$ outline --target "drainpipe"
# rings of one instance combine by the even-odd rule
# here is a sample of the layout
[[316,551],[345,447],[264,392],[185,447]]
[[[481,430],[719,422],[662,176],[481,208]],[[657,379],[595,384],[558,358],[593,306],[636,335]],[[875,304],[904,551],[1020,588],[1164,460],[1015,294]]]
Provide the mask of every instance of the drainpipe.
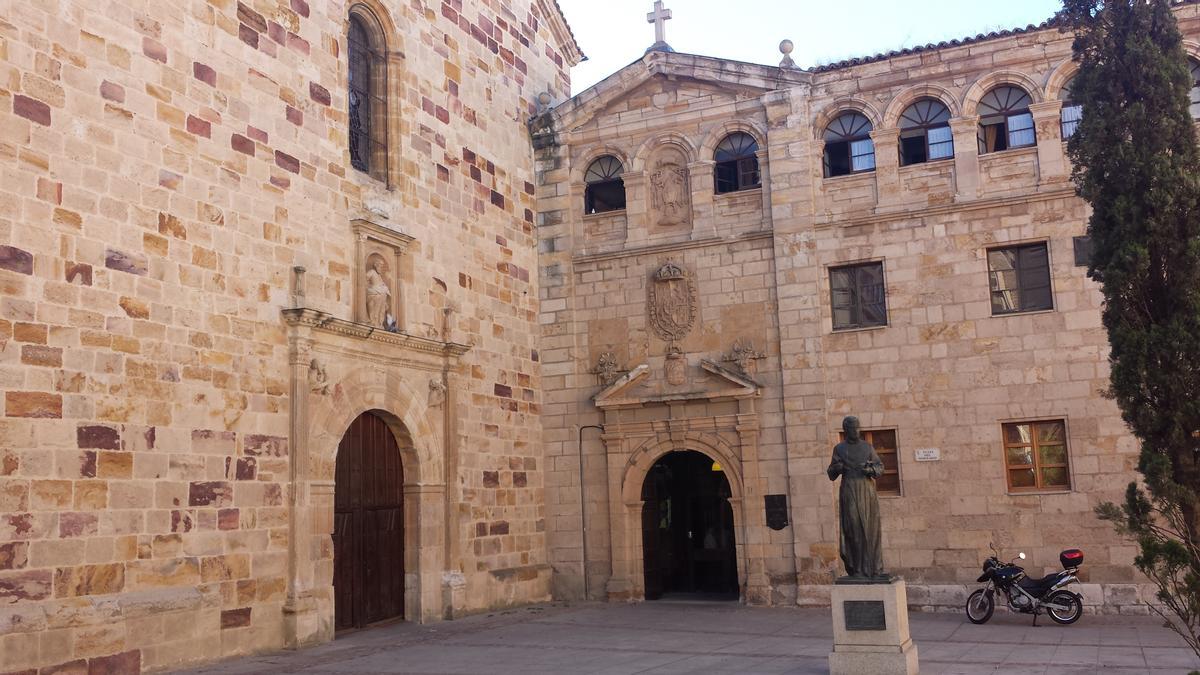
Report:
[[581,569],[584,587],[584,600],[589,600],[589,585],[587,567],[588,558],[587,553],[587,525],[584,480],[584,458],[582,444],[582,438],[584,429],[596,429],[603,433],[604,425],[585,425],[578,428],[578,448],[580,491],[582,550]]

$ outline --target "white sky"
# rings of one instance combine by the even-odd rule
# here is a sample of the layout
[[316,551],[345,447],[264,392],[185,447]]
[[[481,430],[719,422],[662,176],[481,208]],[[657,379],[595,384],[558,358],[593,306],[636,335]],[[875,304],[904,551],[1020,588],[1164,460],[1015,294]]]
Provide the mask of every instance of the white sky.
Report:
[[[665,0],[666,8],[672,10],[673,19],[666,22],[666,40],[676,51],[777,66],[781,58],[777,44],[786,37],[796,43],[792,56],[800,67],[805,67],[1008,28],[1041,23],[1061,7],[1060,0],[824,0]],[[645,17],[653,8],[653,0],[558,0],[588,60],[572,70],[572,90],[576,94],[637,59],[654,41],[654,27]]]

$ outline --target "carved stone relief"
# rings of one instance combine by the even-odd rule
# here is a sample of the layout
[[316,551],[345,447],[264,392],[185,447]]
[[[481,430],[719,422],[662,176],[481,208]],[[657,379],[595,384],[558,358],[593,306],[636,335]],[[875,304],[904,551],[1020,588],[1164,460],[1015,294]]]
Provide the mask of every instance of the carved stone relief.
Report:
[[592,372],[597,375],[601,385],[606,387],[614,383],[619,378],[620,367],[617,362],[616,355],[612,352],[604,352],[600,356],[596,365]]
[[446,401],[447,390],[445,385],[441,380],[435,379],[431,379],[428,386],[429,390],[427,404],[429,408],[434,408],[441,407]]
[[330,390],[327,372],[323,363],[317,358],[313,358],[310,363],[308,374],[308,383],[311,392],[320,395],[328,395]]
[[660,226],[670,226],[690,223],[691,215],[690,192],[687,169],[684,165],[669,161],[660,161],[650,174],[651,199],[655,217],[654,222]]
[[765,358],[765,354],[756,350],[752,340],[739,338],[734,343],[729,353],[721,360],[734,363],[741,373],[748,376],[754,375],[757,369],[756,364],[757,360]]
[[648,291],[648,300],[649,322],[655,333],[664,340],[671,343],[677,342],[687,336],[695,324],[697,312],[697,298],[694,282],[690,274],[678,263],[668,262],[659,267],[653,275]]
[[674,386],[682,385],[687,383],[686,369],[687,363],[686,358],[682,351],[677,346],[672,345],[669,352],[666,357],[665,368],[665,373],[668,384]]

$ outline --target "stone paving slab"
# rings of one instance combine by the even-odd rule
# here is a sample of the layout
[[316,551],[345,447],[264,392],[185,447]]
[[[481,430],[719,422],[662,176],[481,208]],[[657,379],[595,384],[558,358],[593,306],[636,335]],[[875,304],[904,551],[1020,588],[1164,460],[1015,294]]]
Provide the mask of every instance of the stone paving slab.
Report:
[[[633,674],[638,673],[828,673],[827,657],[833,638],[828,609],[754,608],[731,603],[657,602],[638,604],[550,604],[514,609],[429,625],[400,623],[351,634],[325,645],[294,652],[280,652],[223,662],[187,672],[199,675],[277,673],[329,674],[402,673],[458,674],[483,673],[538,675],[545,673]],[[988,624],[976,627],[960,614],[910,614],[911,632],[918,646],[923,675],[947,675],[999,672],[1018,674],[1176,674],[1200,668],[1200,662],[1180,638],[1150,617],[1086,615],[1074,626],[1059,626],[1044,618],[1032,628],[1031,617],[998,612]]]

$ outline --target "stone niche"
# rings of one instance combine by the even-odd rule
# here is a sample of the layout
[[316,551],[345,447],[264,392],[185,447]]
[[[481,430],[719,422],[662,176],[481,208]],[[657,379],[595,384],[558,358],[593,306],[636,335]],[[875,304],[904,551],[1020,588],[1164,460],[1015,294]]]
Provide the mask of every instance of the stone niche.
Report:
[[647,165],[649,202],[652,226],[668,228],[675,227],[690,227],[692,220],[691,192],[687,158],[682,151],[673,145],[668,144],[655,149]]
[[406,325],[404,291],[407,285],[401,282],[411,277],[411,272],[406,254],[414,238],[377,222],[360,218],[352,221],[356,247],[354,275],[354,321],[394,332],[404,332]]

